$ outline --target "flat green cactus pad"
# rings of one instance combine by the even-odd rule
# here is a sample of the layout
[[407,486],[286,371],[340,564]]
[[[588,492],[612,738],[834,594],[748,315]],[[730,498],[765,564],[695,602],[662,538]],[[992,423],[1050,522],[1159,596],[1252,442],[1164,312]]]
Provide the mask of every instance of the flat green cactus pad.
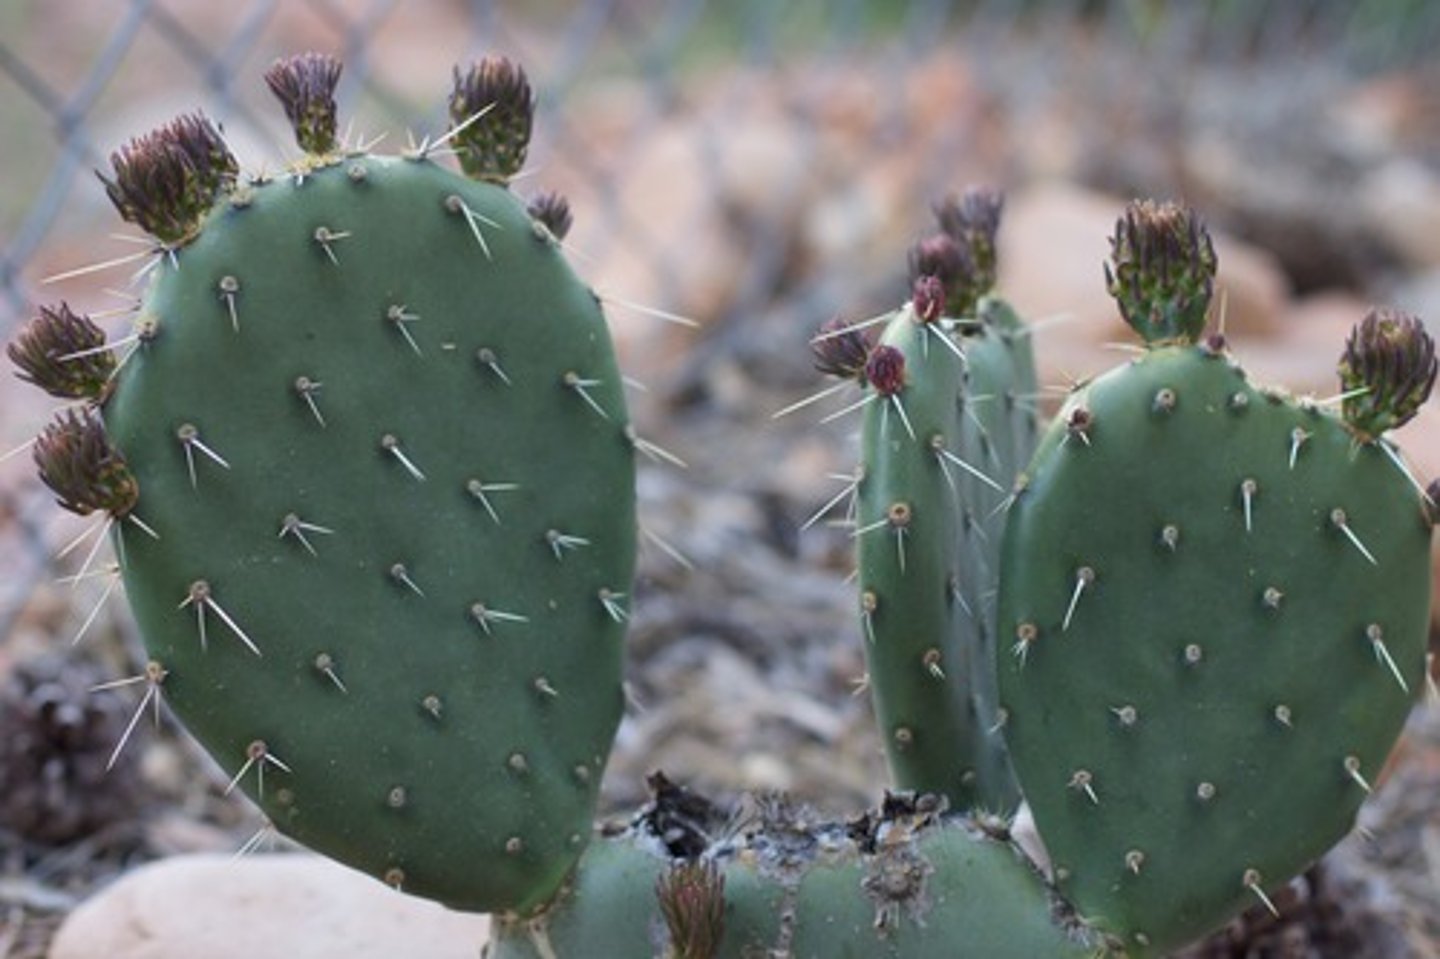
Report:
[[193,241],[159,263],[140,318],[145,341],[127,361],[104,415],[112,441],[126,454],[141,491],[135,511],[159,538],[123,524],[124,579],[167,702],[283,833],[402,888],[462,908],[523,910],[553,892],[588,838],[596,791],[622,707],[621,647],[634,554],[633,461],[622,388],[598,301],[570,271],[550,233],[504,187],[469,181],[422,160],[350,156],[308,172],[238,189],[221,200]]
[[1305,867],[1348,831],[1422,685],[1429,606],[1429,529],[1416,488],[1378,442],[1361,442],[1330,412],[1252,387],[1235,364],[1201,346],[1159,347],[1074,394],[1043,443],[1010,516],[1002,577],[1000,682],[1012,759],[1056,867],[1060,888],[1087,918],[1123,937],[1137,953],[1165,950],[1205,932]]

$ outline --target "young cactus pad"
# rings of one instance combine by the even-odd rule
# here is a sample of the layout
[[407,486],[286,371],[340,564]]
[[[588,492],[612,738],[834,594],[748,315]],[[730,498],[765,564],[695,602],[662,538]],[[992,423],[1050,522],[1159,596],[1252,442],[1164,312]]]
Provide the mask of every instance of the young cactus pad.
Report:
[[1034,368],[1023,327],[1011,308],[994,294],[994,250],[1002,200],[997,192],[977,187],[936,207],[941,232],[917,243],[910,253],[912,299],[891,317],[859,376],[833,340],[821,367],[834,374],[855,376],[873,393],[865,413],[858,504],[858,532],[862,622],[871,687],[892,770],[901,787],[943,793],[958,807],[1012,811],[1020,800],[1004,747],[994,674],[995,638],[994,610],[1004,516],[1000,507],[1021,464],[1028,461],[1037,436],[1033,412],[1015,396],[1034,391]]
[[958,479],[966,462],[957,451],[963,417],[959,404],[964,366],[952,334],[922,317],[914,304],[905,304],[890,320],[868,363],[867,382],[874,396],[865,413],[856,526],[862,630],[873,701],[893,775],[902,788],[945,794],[959,809],[979,804],[1010,811],[1017,801],[994,719],[983,714],[977,686],[992,673],[978,639],[980,601],[976,573],[982,562],[975,528],[966,522]]
[[[284,834],[405,890],[465,909],[527,911],[553,893],[589,838],[597,789],[622,708],[621,655],[635,537],[632,445],[619,375],[597,298],[569,269],[553,235],[495,176],[474,182],[432,162],[433,146],[390,158],[334,147],[333,110],[317,104],[339,73],[323,58],[277,66],[302,74],[276,86],[311,152],[283,176],[212,184],[198,214],[190,186],[207,181],[176,160],[173,215],[152,216],[166,231],[136,323],[139,338],[102,407],[105,436],[139,493],[117,504],[154,534],[113,523],[125,584],[165,701]],[[161,165],[182,152],[163,130],[131,162]],[[170,201],[141,194],[135,209]],[[483,95],[472,82],[455,99]]]
[[[998,663],[1011,757],[1055,865],[1058,885],[1087,919],[1122,938],[1136,955],[1157,954],[1202,934],[1302,870],[1348,832],[1423,684],[1430,590],[1430,528],[1418,489],[1388,443],[1320,405],[1254,387],[1217,341],[1195,345],[1196,326],[1178,322],[1176,287],[1209,290],[1203,229],[1170,232],[1175,243],[1203,243],[1199,254],[1155,258],[1175,266],[1164,283],[1142,275],[1125,288],[1153,302],[1120,301],[1133,324],[1156,335],[1143,355],[1074,392],[1044,440],[1009,514],[999,620],[1012,652]],[[1434,358],[1418,324],[1353,341],[1390,350],[1383,362],[1360,356],[1349,368],[1382,370],[1361,387],[1379,394],[1403,382],[1409,403],[1434,377]],[[1176,208],[1138,207],[1128,214],[1144,234],[1177,222]]]

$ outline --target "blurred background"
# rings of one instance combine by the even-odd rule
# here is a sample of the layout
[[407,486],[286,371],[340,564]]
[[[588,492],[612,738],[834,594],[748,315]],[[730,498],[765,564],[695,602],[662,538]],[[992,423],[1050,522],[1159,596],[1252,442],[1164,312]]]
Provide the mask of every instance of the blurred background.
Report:
[[[1114,364],[1126,333],[1103,289],[1101,267],[1115,218],[1131,196],[1182,197],[1199,208],[1217,233],[1224,321],[1236,353],[1259,378],[1323,397],[1335,392],[1334,362],[1349,326],[1374,302],[1398,305],[1440,324],[1440,5],[1426,0],[1108,0],[673,0],[109,0],[0,0],[0,338],[8,339],[42,302],[102,313],[133,301],[132,263],[49,283],[46,278],[136,252],[93,174],[126,139],[196,107],[218,120],[247,170],[277,169],[297,153],[260,77],[275,57],[314,48],[342,56],[341,120],[388,152],[444,129],[450,65],[498,52],[522,61],[539,93],[537,131],[519,193],[562,190],[577,215],[567,246],[578,269],[611,299],[610,318],[628,372],[649,388],[632,396],[639,428],[688,466],[644,466],[640,491],[647,538],[630,645],[632,702],[605,785],[605,812],[617,815],[645,797],[643,774],[652,768],[727,798],[747,789],[785,790],[835,816],[871,803],[886,774],[865,699],[854,695],[863,670],[854,606],[849,531],[820,522],[801,530],[853,469],[855,418],[820,423],[832,405],[773,420],[772,413],[821,387],[805,342],[822,320],[881,313],[905,296],[906,248],[931,228],[931,202],[979,182],[1007,191],[1001,234],[1002,290],[1036,326],[1042,383],[1062,387]],[[140,724],[112,771],[103,769],[147,688],[141,683],[91,694],[91,686],[136,675],[144,661],[111,575],[68,584],[80,557],[56,555],[84,526],[50,505],[22,447],[53,411],[41,395],[0,376],[0,455],[0,530],[0,958],[42,956],[54,928],[77,903],[130,866],[176,852],[276,845],[253,810],[221,795],[226,780],[168,722]],[[1419,714],[1366,821],[1369,839],[1349,844],[1294,889],[1284,923],[1242,922],[1204,955],[1440,956],[1440,748],[1431,717]],[[1432,406],[1398,437],[1421,477],[1440,476],[1440,424]],[[691,331],[621,305],[628,301],[694,318]]]

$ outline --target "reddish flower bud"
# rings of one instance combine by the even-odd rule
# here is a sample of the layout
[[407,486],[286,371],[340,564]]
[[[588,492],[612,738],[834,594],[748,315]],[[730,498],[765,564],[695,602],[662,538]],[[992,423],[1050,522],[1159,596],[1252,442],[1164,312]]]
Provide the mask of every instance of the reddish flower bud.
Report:
[[940,280],[932,275],[923,275],[916,278],[912,285],[912,306],[918,320],[923,323],[934,323],[940,319],[944,310],[945,289]]
[[867,380],[881,396],[890,396],[898,393],[903,389],[905,381],[905,356],[899,349],[888,345],[879,345],[871,352],[868,359],[865,372]]

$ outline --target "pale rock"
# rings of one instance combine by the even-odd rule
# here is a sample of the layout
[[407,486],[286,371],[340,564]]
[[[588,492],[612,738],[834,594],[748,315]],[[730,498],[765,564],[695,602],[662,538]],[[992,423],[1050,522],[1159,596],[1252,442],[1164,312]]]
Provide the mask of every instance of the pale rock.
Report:
[[1390,305],[1416,314],[1425,324],[1432,336],[1440,335],[1440,268],[1405,279],[1389,291],[1386,300]]
[[765,792],[785,792],[795,789],[795,776],[793,766],[781,757],[767,751],[747,754],[740,759],[741,774],[746,782],[752,784],[749,788]]
[[1404,150],[1433,110],[1433,96],[1426,81],[1415,73],[1391,73],[1365,82],[1346,92],[1330,105],[1328,112],[1333,125],[1332,136],[1353,155],[1369,158],[1390,155]]
[[489,935],[489,917],[453,912],[431,902],[398,893],[363,875],[316,856],[287,854],[234,858],[216,855],[193,855],[161,860],[135,870],[77,908],[65,921],[52,945],[51,959],[310,959],[392,959],[396,956],[422,956],[428,959],[475,959]]
[[1226,336],[1265,338],[1282,334],[1291,287],[1278,258],[1266,249],[1244,242],[1222,232],[1212,230],[1218,265],[1215,287],[1215,325],[1222,310]]
[[1264,338],[1230,337],[1231,348],[1256,382],[1283,387],[1292,392],[1324,398],[1338,393],[1337,363],[1349,333],[1371,306],[1369,302],[1347,292],[1326,292],[1295,300],[1279,315],[1278,335]]
[[1134,340],[1105,289],[1102,266],[1109,253],[1108,239],[1125,200],[1054,182],[1018,192],[1008,198],[998,238],[999,290],[1034,327],[1034,341],[1041,383],[1047,385],[1089,377],[1113,365],[1119,357],[1104,344]]
[[1359,185],[1358,192],[1366,226],[1393,247],[1412,265],[1430,267],[1440,266],[1440,179],[1430,167],[1413,158],[1396,157],[1375,168]]

